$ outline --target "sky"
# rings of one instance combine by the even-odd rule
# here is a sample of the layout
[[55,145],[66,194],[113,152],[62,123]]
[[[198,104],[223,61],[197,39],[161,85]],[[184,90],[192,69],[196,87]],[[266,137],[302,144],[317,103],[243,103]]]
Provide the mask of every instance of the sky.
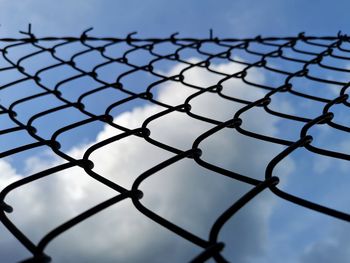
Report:
[[27,0],[16,3],[1,0],[1,29],[3,34],[12,36],[22,29],[26,28],[28,23],[32,23],[36,34],[50,35],[54,33],[58,35],[72,35],[80,34],[82,30],[91,26],[95,27],[94,34],[121,36],[138,30],[140,36],[167,36],[175,32],[179,32],[180,36],[203,37],[208,36],[210,27],[214,30],[214,34],[220,37],[244,37],[260,35],[294,35],[300,32],[318,35],[334,35],[340,30],[346,32],[350,22],[347,18],[348,1],[339,0],[334,3],[323,0],[317,0],[303,1],[299,0],[285,1],[272,0],[262,1],[247,0],[231,1],[182,1],[134,1],[99,1],[95,0],[79,1],[39,1]]
[[[294,36],[301,32],[311,35],[335,35],[340,31],[346,33],[350,24],[347,14],[350,4],[343,0],[332,5],[327,1],[134,1],[26,1],[0,1],[0,37],[21,37],[19,30],[25,30],[30,22],[36,36],[79,36],[83,30],[92,27],[91,35],[123,37],[137,30],[137,37],[166,37],[175,32],[179,32],[179,37],[207,38],[211,28],[215,37],[239,38],[260,36]],[[279,262],[347,262],[350,257],[350,230],[347,223],[309,210],[278,198],[269,191],[265,191],[246,206],[225,225],[218,238],[227,244],[222,254],[232,262],[254,263]],[[109,208],[71,229],[54,240],[45,251],[57,262],[164,262],[165,257],[171,262],[187,262],[196,256],[201,250],[148,219],[136,210],[129,200]],[[140,186],[144,193],[143,204],[156,213],[205,239],[216,218],[231,204],[250,189],[248,185],[219,176],[188,160],[181,160],[146,180]],[[10,193],[6,200],[15,209],[9,216],[36,243],[50,230],[74,216],[116,194],[93,180],[78,168],[70,168]],[[349,164],[345,161],[314,155],[303,148],[294,152],[282,162],[276,173],[281,179],[280,188],[298,196],[349,213],[348,178]],[[222,167],[262,180],[266,165],[284,147],[251,139],[237,133],[224,129],[203,142],[203,159]],[[97,150],[90,156],[95,164],[94,171],[129,189],[138,175],[155,165],[173,156],[135,137],[129,137]],[[183,150],[189,149],[194,139],[213,126],[177,113],[172,113],[149,124],[153,138]],[[0,187],[33,173],[63,163],[62,159],[53,154],[47,146],[0,160]],[[62,147],[69,155],[80,158],[91,145],[118,134],[117,130],[99,123],[94,123],[60,136]],[[244,115],[244,126],[250,130],[284,139],[297,140],[301,126],[296,122],[283,120],[258,109]],[[132,128],[138,128],[146,118],[163,109],[140,100],[112,111],[114,122]],[[224,121],[241,107],[214,96],[202,96],[191,103],[193,112]],[[323,104],[277,95],[271,106],[278,111],[311,117],[319,116]],[[311,130],[315,145],[346,153],[350,142],[346,134],[320,125]],[[49,138],[57,127],[85,118],[79,112],[69,109],[56,115],[39,119],[35,123],[41,136]],[[30,257],[29,253],[0,225],[0,255],[4,262],[15,262]],[[156,98],[172,105],[179,105],[192,92],[172,81],[156,89]],[[19,120],[28,121],[29,117],[45,108],[61,105],[54,97],[47,96],[16,108]],[[115,100],[122,98],[122,94],[107,90],[83,100],[89,111],[100,113]],[[29,82],[20,84],[13,90],[1,90],[1,105],[8,105],[18,97],[36,92],[35,84]],[[230,93],[230,85],[236,97],[255,100],[266,95],[263,91],[229,81],[223,89]],[[186,73],[186,82],[205,86],[217,83],[219,76],[194,68]],[[76,74],[71,68],[61,68],[41,74],[46,86],[53,86],[65,77]],[[91,89],[99,85],[90,79],[79,78],[76,82],[59,87],[72,101],[82,92],[73,90],[69,85]],[[33,141],[24,131],[0,138],[1,146],[6,149]],[[280,78],[264,70],[254,69],[248,72],[252,81],[278,85]],[[23,66],[31,73],[43,66],[54,62],[48,56],[34,60],[24,61]],[[123,79],[125,86],[143,87],[157,78],[141,75],[136,77]],[[234,72],[243,69],[238,65],[223,60],[213,62],[212,69],[224,72]],[[101,61],[100,56],[92,54],[77,60],[77,64],[87,70]],[[117,72],[124,70],[120,67],[106,67],[99,70],[99,76],[106,81],[113,81]],[[184,65],[163,63],[156,69],[165,74],[174,75],[179,73]],[[313,75],[346,81],[349,76],[315,68]],[[56,52],[63,58],[68,58],[82,46],[69,45]],[[13,48],[8,55],[13,61],[30,52],[30,48]],[[337,86],[323,85],[321,96],[333,98],[338,94]],[[348,123],[347,108],[335,107],[338,122]],[[1,72],[1,85],[20,75],[12,72]],[[271,64],[294,70],[297,66],[271,59]],[[130,56],[130,60],[141,64],[148,59],[146,54]],[[183,54],[191,62],[202,59],[198,53]],[[303,89],[312,89],[315,84],[295,81]],[[118,49],[110,48],[108,54],[117,56]],[[8,119],[0,120],[1,125],[9,125]],[[339,66],[350,68],[346,61]],[[250,59],[239,54],[244,61]]]

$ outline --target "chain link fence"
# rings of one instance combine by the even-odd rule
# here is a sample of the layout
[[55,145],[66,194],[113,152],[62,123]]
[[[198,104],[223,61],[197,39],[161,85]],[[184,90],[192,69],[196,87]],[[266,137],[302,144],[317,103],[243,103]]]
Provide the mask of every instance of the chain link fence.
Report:
[[[313,127],[324,125],[348,133],[349,127],[336,121],[332,108],[341,105],[348,107],[348,82],[313,75],[309,69],[314,67],[347,74],[349,69],[325,63],[328,57],[336,61],[349,61],[348,36],[339,34],[335,37],[311,37],[301,34],[295,37],[279,38],[221,39],[211,36],[207,39],[178,38],[176,34],[166,38],[140,39],[131,34],[124,38],[102,38],[88,36],[88,30],[78,37],[54,37],[38,38],[29,30],[22,39],[1,39],[1,52],[3,61],[0,72],[13,79],[4,81],[1,85],[0,90],[16,96],[12,99],[2,98],[0,114],[7,117],[16,125],[0,130],[0,136],[5,136],[22,131],[31,137],[31,142],[0,152],[1,159],[44,146],[49,147],[53,153],[63,159],[63,163],[24,177],[6,186],[0,193],[0,221],[33,256],[23,262],[49,262],[51,257],[44,252],[46,248],[55,238],[103,210],[129,200],[141,214],[180,237],[200,248],[202,252],[193,258],[191,262],[203,262],[210,259],[220,262],[227,262],[222,253],[226,244],[220,241],[219,234],[227,222],[253,199],[258,199],[261,192],[270,191],[278,198],[341,220],[350,221],[350,214],[296,196],[279,188],[279,175],[274,173],[275,167],[300,147],[315,154],[349,161],[350,155],[313,145],[313,137],[308,133]],[[143,181],[160,171],[184,159],[189,160],[210,171],[214,175],[221,175],[251,186],[251,190],[242,196],[223,212],[216,220],[209,231],[209,237],[204,239],[155,213],[142,203],[143,193],[139,188]],[[23,233],[8,216],[14,209],[12,204],[5,201],[9,193],[43,178],[73,167],[79,167],[90,177],[114,191],[115,196],[96,205],[53,229],[36,243]],[[201,157],[204,150],[201,146],[203,142],[224,129],[229,129],[253,139],[283,146],[283,150],[269,162],[261,178],[226,169],[208,161]],[[96,151],[112,143],[130,137],[137,137],[171,155],[169,159],[150,167],[137,177],[130,190],[94,171],[94,163],[90,156]],[[191,149],[182,150],[152,137],[151,123],[175,112],[198,121],[208,123],[213,127],[193,140]],[[270,115],[301,123],[300,138],[294,141],[258,133],[244,127],[244,114],[258,108]],[[116,130],[118,134],[91,145],[86,149],[82,158],[78,159],[68,154],[59,138],[67,132],[93,123],[99,122]],[[116,111],[135,101],[142,101],[159,106],[162,110],[146,118],[139,127],[131,129],[113,121]],[[199,114],[192,111],[191,103],[202,96],[217,96],[232,104],[240,105],[238,110],[230,113],[232,117],[224,121]],[[297,97],[307,102],[317,102],[323,104],[323,113],[314,118],[283,112],[270,107],[279,94],[291,97]],[[172,105],[158,99],[155,95],[157,87],[170,81],[192,91],[179,105]],[[45,125],[36,125],[37,121],[72,108],[86,118],[67,124],[52,120],[47,125],[53,127],[49,137],[42,135],[41,130]],[[249,89],[263,90],[264,96],[251,100],[235,96],[235,91],[227,92],[224,84],[232,79]],[[199,69],[220,76],[215,85],[203,86],[187,82],[187,73],[193,69]],[[122,94],[118,100],[105,95],[102,114],[94,112],[85,101],[91,96],[95,96],[107,90],[113,90]],[[267,72],[278,74],[283,83],[276,86],[252,81],[248,76],[256,69],[263,69]],[[324,96],[317,90],[308,90],[293,84],[295,80],[336,86],[335,97]],[[128,86],[123,81],[128,78],[139,78],[138,73],[145,73],[158,79],[143,86]],[[63,66],[74,70],[75,75],[55,74],[55,85],[45,82],[45,75]],[[175,75],[165,74],[163,69],[157,65],[161,62],[183,65],[182,70]],[[212,66],[216,60],[240,66],[236,72],[223,72]],[[21,113],[21,106],[33,100],[35,105],[40,99],[43,107],[39,112],[28,109]],[[83,78],[92,80],[99,85],[92,88],[74,86],[75,80]],[[108,70],[108,77],[104,77],[98,70],[111,65],[126,66],[126,70],[119,72]],[[300,68],[295,71],[270,63],[270,59],[277,59],[286,63],[293,63]],[[36,84],[31,91],[15,91],[16,87],[28,81]],[[195,51],[200,59],[185,59],[182,53],[188,50]],[[142,56],[137,52],[142,52],[143,63],[133,63],[131,56]],[[88,59],[90,67],[79,67],[78,59]],[[59,56],[62,48],[72,51],[71,56]],[[41,56],[49,57],[50,64],[40,63]],[[57,106],[47,100],[51,96],[61,103]],[[160,52],[158,47],[167,45],[167,52]],[[119,53],[111,56],[109,51],[112,47]],[[11,56],[12,50],[17,50],[19,55]],[[72,86],[70,90],[63,88],[67,84]],[[93,100],[92,104],[99,104],[99,100]],[[242,54],[248,58],[239,59]],[[74,97],[69,93],[74,89]]]

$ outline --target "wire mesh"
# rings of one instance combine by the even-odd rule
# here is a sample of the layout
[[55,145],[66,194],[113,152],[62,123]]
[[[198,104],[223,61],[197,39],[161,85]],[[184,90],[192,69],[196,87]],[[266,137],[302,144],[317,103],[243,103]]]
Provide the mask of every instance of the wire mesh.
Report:
[[[57,37],[38,38],[29,30],[22,39],[1,39],[1,53],[7,65],[1,67],[0,71],[5,74],[12,72],[18,73],[12,80],[2,84],[0,90],[9,91],[27,81],[31,81],[36,84],[33,92],[22,91],[20,98],[1,104],[1,115],[6,115],[16,124],[12,127],[1,129],[0,136],[5,136],[22,130],[34,141],[1,152],[0,157],[4,158],[46,145],[65,162],[30,175],[6,186],[0,193],[1,206],[0,221],[33,256],[24,262],[50,262],[50,257],[44,252],[47,245],[57,237],[92,216],[111,206],[115,206],[129,199],[140,213],[173,233],[199,247],[202,251],[191,262],[203,262],[211,258],[220,263],[227,261],[222,254],[225,244],[219,241],[219,234],[224,226],[235,214],[263,191],[270,191],[276,196],[303,207],[349,222],[350,214],[295,196],[278,188],[279,177],[273,175],[276,166],[298,148],[302,147],[315,154],[350,161],[348,154],[314,146],[309,130],[316,126],[327,125],[334,129],[349,132],[350,128],[334,121],[333,107],[337,105],[349,106],[347,90],[350,82],[314,76],[309,69],[314,66],[336,72],[350,72],[347,68],[330,65],[325,62],[326,58],[348,61],[346,44],[349,40],[345,34],[332,37],[310,37],[300,34],[296,37],[278,38],[224,39],[215,38],[211,35],[208,39],[179,38],[174,34],[167,38],[142,39],[136,38],[131,34],[124,38],[101,38],[88,36],[88,30],[78,37]],[[143,192],[138,188],[142,182],[152,175],[184,159],[188,159],[212,172],[252,186],[251,190],[242,196],[223,212],[211,227],[208,239],[204,239],[155,213],[142,204]],[[25,235],[7,215],[13,211],[12,205],[5,202],[6,196],[11,192],[35,181],[73,167],[79,167],[90,177],[113,190],[115,195],[58,226],[48,233],[36,244]],[[248,137],[274,144],[282,145],[285,149],[268,162],[263,178],[259,179],[220,167],[201,158],[202,153],[201,144],[216,133],[228,128]],[[167,160],[149,168],[137,177],[129,190],[94,171],[94,163],[90,157],[95,151],[117,141],[133,136],[174,155]],[[154,121],[175,112],[185,115],[201,122],[210,123],[213,127],[194,139],[191,148],[185,151],[152,138],[152,130],[149,125]],[[244,121],[244,114],[257,108],[263,109],[267,114],[301,123],[300,136],[298,140],[294,141],[257,133],[243,127]],[[83,158],[76,159],[61,148],[60,136],[66,132],[82,127],[96,121],[117,130],[118,134],[90,146],[85,152]],[[164,109],[146,118],[138,128],[132,129],[114,122],[112,112],[137,99],[159,106]],[[197,98],[208,94],[219,97],[229,102],[241,105],[237,111],[231,113],[232,117],[224,121],[202,115],[192,112],[191,103]],[[289,114],[269,107],[278,94],[299,97],[306,101],[315,101],[323,104],[322,114],[314,118]],[[48,138],[40,134],[41,126],[36,126],[35,122],[49,115],[61,112],[67,109],[75,109],[86,118],[69,124],[58,123]],[[157,99],[154,95],[154,90],[160,85],[169,81],[182,85],[193,92],[177,105],[171,105]],[[254,100],[244,99],[224,92],[223,86],[227,80],[235,80],[248,87],[253,87],[264,91],[264,96]],[[90,96],[98,94],[110,88],[124,95],[106,104],[102,115],[89,110],[84,100]],[[294,80],[309,81],[337,86],[337,95],[328,99],[317,92],[310,93],[293,85]],[[221,76],[218,82],[207,87],[186,82],[186,72],[194,68]],[[279,75],[283,83],[277,86],[253,82],[248,78],[253,69],[262,69]],[[74,81],[83,78],[91,79],[100,86],[86,90],[82,86],[73,99],[68,97],[62,85],[70,84],[74,87]],[[77,73],[73,76],[57,75],[58,81],[52,86],[43,82],[43,75],[62,66],[69,67]],[[148,83],[145,87],[137,88],[123,84],[125,78],[136,77],[138,73],[146,73],[156,77],[157,81]],[[25,121],[17,110],[22,104],[43,98],[44,109],[36,113],[29,112]],[[158,62],[181,63],[185,65],[179,74],[173,75],[165,74],[156,67]],[[217,59],[238,65],[242,68],[235,72],[220,72],[212,67],[213,61]],[[110,77],[113,81],[107,80],[100,75],[99,69],[116,63],[127,66],[128,70],[119,73],[111,70]],[[273,64],[269,59],[277,59],[297,64],[301,68],[293,72]],[[59,54],[59,48],[77,44],[83,51],[72,51],[70,57],[62,58]],[[132,62],[129,57],[140,51],[145,52],[150,56],[146,62],[140,65]],[[36,68],[31,65],[31,61],[41,56],[49,56],[53,63]],[[93,65],[88,68],[79,67],[77,60],[85,58],[94,53]],[[196,61],[183,58],[182,53],[186,50],[195,50],[202,58]],[[120,56],[108,56],[107,49],[121,43],[127,48],[119,50]],[[12,58],[8,55],[12,49],[22,50],[30,46],[34,51]],[[173,53],[158,53],[155,48],[166,43],[173,48]],[[239,60],[236,55],[242,53],[255,58],[251,60]],[[209,44],[218,48],[219,52],[208,52],[203,47]],[[46,100],[52,96],[61,103],[56,107]]]

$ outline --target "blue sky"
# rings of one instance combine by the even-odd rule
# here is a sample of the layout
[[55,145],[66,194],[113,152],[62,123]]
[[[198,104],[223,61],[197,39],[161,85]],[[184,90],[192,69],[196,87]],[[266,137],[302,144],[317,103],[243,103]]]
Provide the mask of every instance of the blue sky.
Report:
[[50,36],[54,32],[59,35],[70,34],[78,34],[89,26],[95,26],[95,34],[108,35],[117,35],[121,36],[137,30],[141,36],[165,36],[178,31],[184,36],[203,37],[207,36],[209,28],[213,28],[215,35],[222,37],[243,37],[260,35],[293,35],[304,31],[310,34],[320,34],[335,35],[340,29],[345,33],[350,23],[347,16],[348,1],[331,2],[319,0],[303,1],[280,1],[276,0],[262,1],[243,0],[239,1],[182,1],[95,1],[91,0],[85,1],[34,1],[28,0],[15,3],[11,3],[7,1],[1,1],[1,28],[3,33],[12,35],[17,32],[19,28],[23,29],[30,21],[33,25],[36,33]]
[[[307,35],[336,35],[340,30],[345,34],[350,25],[348,14],[350,4],[346,1],[338,1],[333,5],[328,1],[116,1],[24,1],[18,2],[0,1],[0,36],[20,37],[19,30],[25,30],[30,22],[36,36],[76,36],[93,25],[90,35],[123,37],[132,31],[138,31],[138,37],[165,37],[175,32],[184,37],[205,38],[209,36],[209,29],[213,29],[214,36],[232,38],[263,36],[292,36],[305,31]],[[304,263],[327,262],[347,262],[350,247],[349,226],[345,223],[281,200],[269,193],[263,193],[260,201],[254,201],[230,222],[221,238],[229,244],[223,255],[237,262],[300,262]],[[164,230],[156,227],[136,213],[130,205],[109,209],[105,214],[64,236],[48,248],[59,262],[72,260],[84,262],[94,261],[103,251],[103,262],[113,262],[116,258],[121,262],[142,262],[143,256],[150,260],[171,254],[175,250],[180,252],[172,256],[174,262],[186,261],[200,251]],[[153,179],[145,184],[145,203],[165,217],[206,237],[206,230],[221,211],[247,190],[247,186],[239,183],[212,179],[209,172],[184,161],[174,167],[169,167],[169,173],[182,175],[172,179]],[[74,175],[74,179],[51,179],[16,194],[12,197],[19,212],[12,217],[33,239],[38,240],[49,230],[92,205],[102,201],[113,193],[89,180],[76,170],[63,173],[62,178]],[[303,149],[297,151],[281,164],[281,188],[302,197],[348,212],[347,177],[349,166],[347,162],[314,155]],[[248,173],[259,179],[269,160],[283,149],[247,139],[237,133],[233,140],[231,134],[223,132],[204,143],[209,150],[205,158],[225,167]],[[134,138],[111,146],[96,154],[96,171],[112,178],[113,171],[119,170],[118,182],[129,187],[133,179],[144,170],[170,156],[159,151]],[[211,126],[192,122],[175,114],[170,118],[154,123],[155,138],[185,149],[192,142],[175,136],[174,129],[189,138],[196,137]],[[61,162],[44,148],[39,148],[6,160],[0,167],[11,180]],[[286,139],[296,140],[300,134],[298,123],[273,118],[260,111],[251,115],[247,114],[247,126],[253,130]],[[81,155],[89,144],[110,137],[113,132],[107,127],[96,123],[75,134],[68,134],[63,148],[75,156]],[[90,238],[97,252],[90,251],[88,242],[83,242],[75,250],[66,245],[87,238],[89,229],[100,227],[108,238],[108,230],[102,225],[106,218],[121,212],[123,216],[109,224],[126,224],[128,231],[120,230],[121,240]],[[139,100],[128,105],[120,111],[112,112],[117,121],[131,127],[138,127],[147,116],[160,110]],[[316,145],[347,153],[349,140],[347,134],[322,127],[311,130]],[[282,103],[271,104],[278,110],[316,117],[322,105],[303,104],[296,98],[285,98],[281,97]],[[0,254],[11,262],[29,256],[6,234],[0,240]],[[231,106],[219,101],[203,99],[192,108],[206,114],[215,114],[225,116]],[[86,102],[90,110],[98,112],[104,108],[103,103],[121,95],[108,91],[98,97],[93,97]],[[197,174],[203,174],[205,178],[195,192],[196,196],[203,196],[202,202],[195,203],[186,193],[181,193],[182,185],[189,191],[200,179]],[[50,134],[50,129],[65,123],[65,119],[59,116],[46,127],[44,119],[37,123],[43,135]],[[251,71],[252,78],[265,83],[278,82],[275,78],[266,72]],[[73,74],[72,69],[64,69],[42,78],[48,85],[55,83],[57,76]],[[176,104],[178,99],[169,95],[173,85],[169,85],[157,93],[157,97]],[[217,78],[194,71],[191,81],[215,82]],[[148,76],[124,80],[129,86],[136,86],[153,79]],[[47,196],[49,207],[43,199],[35,211],[28,212],[25,208],[37,203],[38,196],[46,196],[48,188],[52,192]],[[52,211],[52,204],[71,205],[69,197],[73,200],[70,213]],[[1,143],[9,147],[21,142],[16,134],[11,137],[2,137]],[[29,71],[43,63],[49,63],[51,59],[43,58],[26,64]],[[92,56],[79,62],[82,67],[94,65],[99,58]],[[160,65],[160,70],[169,73],[179,70],[177,65]],[[238,88],[238,96],[264,96],[263,92],[248,93]],[[110,69],[102,69],[99,73],[105,79],[114,79]],[[29,105],[18,110],[22,118],[26,119],[27,110],[39,105]],[[334,88],[325,86],[321,96],[334,96]],[[316,69],[312,73],[333,78],[333,73]],[[238,70],[219,62],[214,66],[223,70]],[[97,85],[90,80],[80,79],[77,85]],[[142,54],[133,58],[135,63],[144,61],[147,57]],[[338,116],[347,116],[347,109],[337,108]],[[125,254],[112,251],[112,245],[117,244]],[[9,94],[1,94],[2,104],[11,99]],[[190,131],[176,126],[177,122],[182,125],[193,125]],[[69,110],[70,117],[75,120],[83,117]],[[67,195],[67,201],[59,195],[59,185]],[[144,163],[142,157],[145,152],[150,154],[148,162]],[[132,240],[141,234],[140,244],[133,244]],[[68,48],[59,53],[62,57],[70,55]],[[177,215],[192,209],[191,213],[182,218]],[[203,214],[208,217],[199,224],[195,223]],[[284,62],[270,61],[276,65],[289,66]],[[36,232],[32,228],[41,224],[43,229]],[[199,54],[187,54],[188,58],[196,59]],[[20,51],[14,51],[8,55],[20,56]],[[208,102],[212,107],[210,111],[204,107]],[[48,103],[52,106],[58,103],[53,99]],[[179,206],[172,211],[167,208],[173,205]],[[229,153],[235,156],[235,161],[228,158]],[[267,126],[262,129],[258,118]],[[236,152],[230,152],[230,147],[241,150]],[[186,177],[186,173],[193,175],[193,179]],[[23,134],[24,142],[30,141]],[[346,80],[347,74],[339,77]],[[77,94],[71,92],[72,99]],[[207,209],[207,203],[213,210]],[[226,139],[232,139],[228,144]],[[124,215],[130,211],[130,216]]]

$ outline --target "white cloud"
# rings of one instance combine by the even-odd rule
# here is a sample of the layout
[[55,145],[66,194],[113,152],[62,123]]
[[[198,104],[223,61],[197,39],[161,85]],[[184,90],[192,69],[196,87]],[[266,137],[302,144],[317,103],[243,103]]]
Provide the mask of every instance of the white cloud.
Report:
[[[111,207],[67,231],[48,245],[46,252],[58,262],[163,262],[165,256],[169,262],[181,262],[189,260],[201,251],[190,243],[160,226],[138,212],[129,199]],[[219,215],[252,187],[207,170],[187,159],[178,162],[160,171],[143,182],[140,187],[144,194],[142,203],[157,214],[205,239],[208,238],[210,228]],[[7,202],[13,206],[14,212],[8,216],[36,243],[46,233],[59,224],[112,196],[117,194],[92,179],[79,168],[72,168],[34,182],[10,193]],[[282,147],[248,138],[231,129],[227,128],[211,136],[200,145],[203,152],[202,158],[209,162],[224,168],[263,180],[265,167],[270,159],[280,151]],[[94,171],[128,189],[141,173],[173,155],[148,143],[140,138],[131,136],[110,144],[95,151],[90,157],[95,164]],[[225,227],[224,234],[218,237],[228,242],[223,254],[235,262],[249,262],[264,252],[269,218],[274,202],[270,197],[263,195],[243,209]],[[194,139],[214,126],[194,119],[182,113],[173,112],[150,123],[151,137],[166,144],[185,150],[190,149]],[[230,119],[242,105],[228,102],[215,94],[204,94],[190,102],[194,113],[224,121]],[[163,109],[158,106],[149,106],[139,107],[115,117],[114,122],[131,128],[140,127],[144,119]],[[181,104],[188,95],[187,90],[177,83],[171,83],[160,88],[156,98],[162,101],[174,105]],[[274,135],[278,132],[276,119],[265,119],[264,115],[258,113],[243,120],[244,124],[263,133]],[[215,84],[220,79],[218,75],[192,68],[185,77],[187,83],[196,83],[202,86]],[[227,82],[226,88],[234,90],[237,97],[264,97],[264,92]],[[6,178],[0,177],[0,185],[6,185],[9,181],[21,177],[7,164],[2,162],[0,167]],[[104,130],[97,135],[96,141],[100,141],[119,133],[107,125]],[[210,66],[218,70],[235,72],[240,70],[234,63]],[[293,162],[288,159],[278,175],[284,178],[293,168]],[[73,156],[81,156],[89,145],[75,148],[68,153]],[[36,171],[38,160],[33,158],[26,163]],[[50,161],[47,165],[44,160],[40,160],[40,170],[43,164],[50,166],[54,164]],[[181,67],[174,67],[170,74],[177,74]],[[24,254],[13,251],[18,257],[23,258]],[[262,78],[257,73],[251,72],[253,77]]]

